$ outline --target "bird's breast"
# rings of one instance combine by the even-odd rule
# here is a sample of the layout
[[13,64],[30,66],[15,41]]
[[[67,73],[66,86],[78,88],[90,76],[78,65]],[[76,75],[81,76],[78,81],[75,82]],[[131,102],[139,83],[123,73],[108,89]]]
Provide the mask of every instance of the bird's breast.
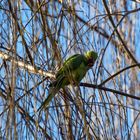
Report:
[[72,77],[71,78],[75,81],[79,83],[84,77],[88,69],[87,68],[84,64],[83,64],[79,65],[79,66],[76,70],[72,72]]

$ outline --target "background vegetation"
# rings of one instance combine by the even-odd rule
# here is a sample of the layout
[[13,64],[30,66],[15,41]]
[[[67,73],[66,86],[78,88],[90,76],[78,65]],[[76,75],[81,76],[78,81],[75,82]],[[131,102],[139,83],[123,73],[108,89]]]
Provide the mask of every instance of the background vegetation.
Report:
[[[140,136],[140,76],[140,45],[139,41],[140,35],[140,5],[139,0],[122,0],[120,1],[108,0],[37,0],[1,0],[0,3],[0,135],[1,139],[17,140],[44,139],[69,139],[73,140],[86,139],[114,139],[119,140],[138,139]],[[50,106],[38,113],[37,109],[48,95],[48,84],[52,81],[57,70],[62,66],[65,59],[76,53],[83,53],[89,50],[93,50],[98,52],[99,56],[94,66],[87,74],[78,87],[69,86],[64,89],[61,89],[57,95],[51,102]]]

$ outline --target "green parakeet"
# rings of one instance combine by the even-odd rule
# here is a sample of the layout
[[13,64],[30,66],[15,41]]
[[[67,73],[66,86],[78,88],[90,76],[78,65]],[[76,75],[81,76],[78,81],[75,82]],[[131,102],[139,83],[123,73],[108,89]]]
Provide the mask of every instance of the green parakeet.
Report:
[[76,54],[70,57],[65,61],[63,65],[59,70],[56,75],[56,80],[50,84],[50,93],[46,100],[45,100],[39,108],[38,110],[42,109],[42,108],[47,106],[50,102],[52,99],[60,89],[60,88],[64,88],[66,86],[70,84],[78,85],[79,83],[84,77],[86,73],[94,64],[98,56],[96,52],[92,51],[89,51],[84,54]]

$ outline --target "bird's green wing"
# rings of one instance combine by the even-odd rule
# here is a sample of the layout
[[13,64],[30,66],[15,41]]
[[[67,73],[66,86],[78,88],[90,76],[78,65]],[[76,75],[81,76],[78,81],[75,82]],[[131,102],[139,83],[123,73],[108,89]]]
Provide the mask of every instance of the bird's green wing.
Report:
[[69,61],[76,58],[80,56],[82,54],[76,54],[71,56],[66,60],[65,61],[63,64],[64,65]]
[[64,62],[63,67],[61,67],[56,75],[56,78],[58,78],[58,77],[63,75],[63,72],[69,71],[73,71],[78,68],[81,64],[81,63],[85,63],[86,60],[84,59],[86,59],[84,55],[78,54],[76,54],[70,57]]

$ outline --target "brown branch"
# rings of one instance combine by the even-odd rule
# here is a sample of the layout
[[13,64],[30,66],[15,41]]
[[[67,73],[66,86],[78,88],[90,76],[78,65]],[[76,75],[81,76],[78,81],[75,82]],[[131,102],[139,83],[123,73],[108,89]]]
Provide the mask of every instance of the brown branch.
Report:
[[138,100],[140,100],[140,97],[132,95],[129,94],[122,91],[120,91],[108,88],[97,85],[86,83],[80,83],[80,86],[85,87],[93,88],[102,90],[106,91],[120,95],[124,95],[123,96],[132,98]]
[[20,68],[26,70],[31,73],[36,74],[40,74],[41,76],[45,76],[51,78],[55,78],[55,75],[53,73],[45,71],[41,69],[36,67],[37,68],[37,72],[35,69],[35,67],[29,64],[24,62],[25,61],[17,60],[13,60],[15,59],[11,56],[1,51],[0,52],[0,58],[2,58],[4,60],[9,61],[14,63]]

